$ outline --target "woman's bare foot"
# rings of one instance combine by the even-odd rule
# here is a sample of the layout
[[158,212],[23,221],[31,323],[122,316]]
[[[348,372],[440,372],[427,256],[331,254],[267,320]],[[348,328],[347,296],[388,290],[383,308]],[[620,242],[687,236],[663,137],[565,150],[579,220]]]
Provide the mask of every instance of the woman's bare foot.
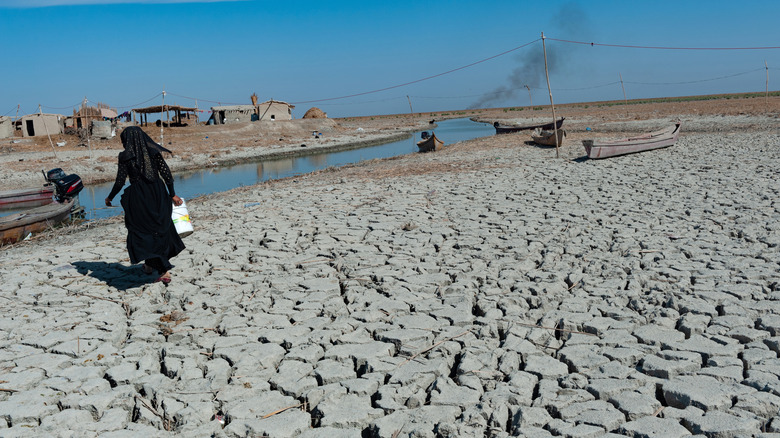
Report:
[[171,277],[170,272],[166,272],[160,276],[157,280],[154,281],[159,282],[161,282],[165,284],[166,285],[170,283],[171,281]]

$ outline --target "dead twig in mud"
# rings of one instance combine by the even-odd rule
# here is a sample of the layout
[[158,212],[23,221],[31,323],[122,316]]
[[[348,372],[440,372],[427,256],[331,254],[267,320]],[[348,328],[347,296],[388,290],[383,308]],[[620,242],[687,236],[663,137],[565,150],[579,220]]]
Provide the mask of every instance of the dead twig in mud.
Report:
[[16,392],[20,392],[17,390],[6,388],[0,388],[0,392],[10,392],[12,393]]
[[155,409],[144,399],[140,395],[135,395],[135,399],[139,401],[151,412],[162,420],[163,420],[165,430],[171,431],[171,427],[170,422],[166,420],[166,418]]
[[549,346],[545,345],[535,342],[529,340],[530,343],[538,347],[545,349],[557,350],[561,348],[560,346],[558,347]]
[[124,301],[120,301],[116,300],[93,295],[75,292],[72,292],[72,295],[88,297],[101,300],[112,302],[116,304],[123,305],[128,304]]
[[283,412],[287,410],[299,407],[305,407],[307,402],[303,402],[303,403],[298,404],[279,409],[273,412],[268,414],[261,417],[261,419],[265,419]]
[[355,206],[349,206],[355,209],[356,209],[368,204],[376,204],[376,203],[384,201],[386,199],[383,197],[379,197],[375,198],[369,198],[371,199]]
[[415,359],[419,356],[427,352],[432,350],[443,343],[457,338],[470,333],[470,331],[468,330],[455,336],[450,337],[444,339],[421,351],[415,354],[408,359],[398,365],[396,368],[399,368],[409,362]]
[[653,417],[657,417],[664,409],[666,407],[662,406],[661,405],[652,415]]
[[257,290],[256,290],[249,296],[250,297],[246,300],[251,301],[256,294],[257,294]]
[[554,327],[547,327],[533,324],[529,324],[513,322],[515,323],[511,323],[524,327],[531,328],[537,328],[555,331],[565,332],[569,333],[580,334],[599,337],[598,335],[591,333],[584,332],[573,330],[565,329]]
[[[215,328],[189,328],[191,329],[174,330],[173,329],[171,333],[181,333],[186,332],[199,330],[208,331],[212,331],[216,332],[218,330]],[[203,353],[201,354],[206,354],[204,353]]]
[[296,263],[296,265],[299,265],[312,263],[325,262],[333,260],[329,258],[319,258],[317,259],[311,259],[309,260]]

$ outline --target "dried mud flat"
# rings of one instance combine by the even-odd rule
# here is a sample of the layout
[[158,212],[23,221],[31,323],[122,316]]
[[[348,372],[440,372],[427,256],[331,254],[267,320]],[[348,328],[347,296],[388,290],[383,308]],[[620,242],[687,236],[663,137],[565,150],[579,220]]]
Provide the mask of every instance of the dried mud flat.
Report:
[[[780,435],[780,186],[780,133],[776,99],[773,113],[750,99],[718,109],[714,102],[697,102],[671,111],[663,104],[622,115],[626,107],[562,109],[570,141],[555,159],[555,148],[527,145],[527,134],[496,136],[450,145],[440,152],[372,161],[202,197],[188,204],[197,231],[185,239],[187,250],[175,259],[174,281],[166,288],[127,263],[121,219],[112,219],[77,227],[2,250],[0,345],[0,435],[303,437],[589,436],[735,437]],[[677,145],[667,149],[606,160],[585,160],[577,138],[638,132],[680,118],[685,127]],[[388,123],[386,132],[403,131],[403,123],[375,120],[333,121],[347,133]],[[500,111],[467,116],[523,122],[529,120]]]

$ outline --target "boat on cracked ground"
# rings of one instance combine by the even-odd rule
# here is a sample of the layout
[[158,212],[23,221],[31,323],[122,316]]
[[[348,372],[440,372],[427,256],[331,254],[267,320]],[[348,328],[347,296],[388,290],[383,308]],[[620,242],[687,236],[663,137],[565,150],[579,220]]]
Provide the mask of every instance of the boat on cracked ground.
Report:
[[592,159],[599,159],[641,152],[668,147],[674,145],[677,141],[681,125],[680,121],[666,128],[639,136],[616,140],[604,139],[603,140],[595,139],[583,140],[583,145],[589,158]]
[[[553,130],[554,126],[553,121],[545,124],[525,125],[526,126],[509,125],[503,124],[497,121],[493,125],[496,131],[496,134],[501,134],[524,131],[527,130],[533,130],[537,129],[544,130]],[[565,117],[563,117],[556,121],[555,124],[555,128],[560,129],[564,121]]]

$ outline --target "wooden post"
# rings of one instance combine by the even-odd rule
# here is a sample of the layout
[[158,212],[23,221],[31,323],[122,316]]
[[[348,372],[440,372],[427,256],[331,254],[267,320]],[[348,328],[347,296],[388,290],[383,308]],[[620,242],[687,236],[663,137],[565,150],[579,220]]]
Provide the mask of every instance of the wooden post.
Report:
[[166,94],[165,90],[163,90],[162,95],[162,103],[160,117],[160,123],[161,131],[160,144],[164,146],[164,135],[163,126],[164,124],[162,118],[162,113],[165,109],[164,99]]
[[410,112],[412,119],[414,116],[411,101],[408,95],[406,96],[409,103],[410,108]]
[[627,104],[627,100],[625,91],[624,84],[622,79],[622,75],[623,74],[619,73],[619,76],[622,89],[624,97],[624,103]]
[[527,90],[528,90],[530,106],[532,119],[532,124],[533,122],[533,106],[531,94],[530,88],[528,85],[524,85]]
[[46,124],[45,119],[43,116],[41,105],[39,103],[39,114],[41,117],[42,122],[48,138],[50,142],[51,147],[53,151],[55,157],[59,162],[59,158],[57,157],[56,150],[53,145],[53,143]]
[[543,47],[546,79],[547,83],[551,106],[553,119],[553,124],[555,140],[556,148],[556,158],[559,158],[559,151],[560,143],[558,135],[558,131],[557,127],[555,110],[553,100],[550,84],[548,69],[548,65],[546,52],[545,37],[542,31],[541,38],[543,43]]
[[765,103],[768,104],[768,86],[769,78],[768,65],[766,60],[765,59],[766,78],[766,86],[765,99]]

